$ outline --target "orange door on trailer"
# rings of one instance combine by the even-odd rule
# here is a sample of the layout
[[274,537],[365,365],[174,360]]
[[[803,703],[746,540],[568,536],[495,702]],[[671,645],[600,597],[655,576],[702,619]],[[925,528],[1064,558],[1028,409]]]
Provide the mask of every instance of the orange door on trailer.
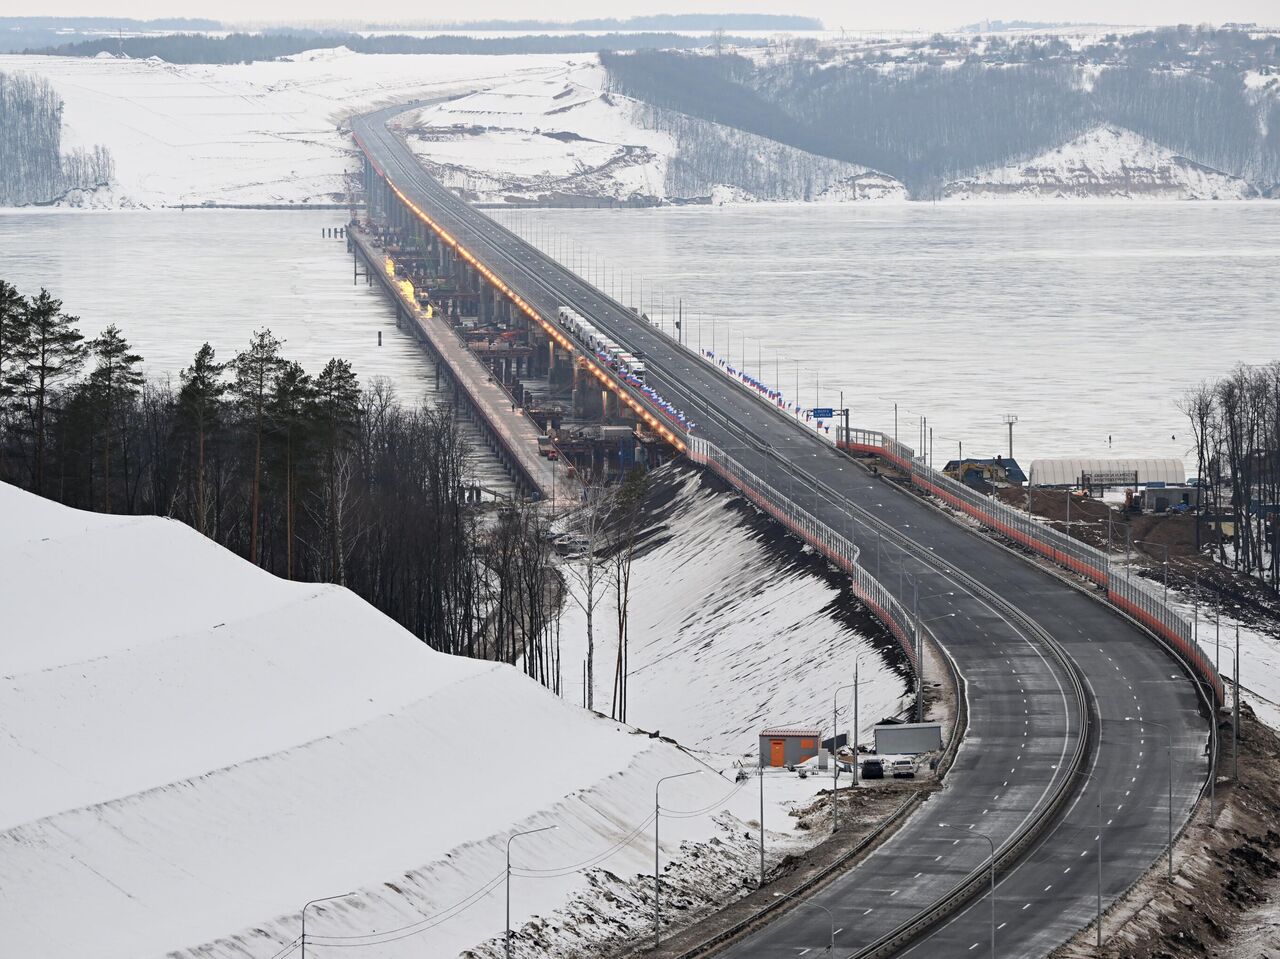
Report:
[[785,765],[785,741],[781,739],[774,739],[770,741],[770,765],[774,767],[780,767]]

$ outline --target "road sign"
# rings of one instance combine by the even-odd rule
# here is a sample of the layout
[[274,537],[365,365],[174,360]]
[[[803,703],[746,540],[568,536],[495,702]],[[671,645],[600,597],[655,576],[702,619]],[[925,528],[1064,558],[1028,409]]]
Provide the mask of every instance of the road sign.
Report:
[[810,411],[814,417],[820,419],[828,419],[833,417],[834,413],[833,408],[815,408]]

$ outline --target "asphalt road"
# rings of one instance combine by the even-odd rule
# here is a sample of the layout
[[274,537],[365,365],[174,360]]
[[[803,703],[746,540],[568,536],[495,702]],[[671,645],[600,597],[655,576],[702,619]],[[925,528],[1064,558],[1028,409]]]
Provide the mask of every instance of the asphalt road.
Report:
[[[1207,773],[1207,724],[1191,681],[1150,637],[1091,597],[887,483],[774,410],[588,284],[445,190],[427,174],[385,123],[406,108],[402,104],[355,120],[355,130],[378,166],[415,205],[426,211],[544,316],[554,317],[560,304],[572,306],[633,351],[645,353],[649,383],[698,423],[696,431],[835,528],[850,530],[862,551],[862,561],[909,604],[918,589],[920,615],[963,675],[969,710],[969,730],[945,785],[897,833],[865,861],[810,898],[834,916],[838,955],[849,955],[937,900],[989,856],[985,833],[999,848],[1060,788],[1081,735],[1081,709],[1101,717],[1101,734],[1087,761],[1091,778],[1073,777],[1069,809],[1035,848],[997,882],[998,955],[1042,957],[1090,920],[1096,908],[1099,787],[1103,798],[1103,907],[1157,860],[1165,846],[1170,808],[1175,829],[1183,823]],[[832,928],[824,911],[803,904],[724,952],[731,957],[797,956],[826,947]],[[990,955],[990,901],[978,899],[905,953],[914,956]],[[1068,667],[1053,654],[1054,642],[1086,679],[1084,702],[1074,689]],[[1173,803],[1167,801],[1166,726],[1172,755]]]

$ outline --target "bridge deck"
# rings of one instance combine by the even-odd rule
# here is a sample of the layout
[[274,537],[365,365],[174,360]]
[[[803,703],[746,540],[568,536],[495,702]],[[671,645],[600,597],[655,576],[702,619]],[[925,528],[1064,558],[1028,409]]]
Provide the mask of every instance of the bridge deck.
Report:
[[[354,132],[375,170],[410,209],[464,246],[533,315],[552,319],[561,305],[568,305],[646,361],[648,384],[698,422],[696,433],[833,529],[848,529],[886,587],[911,606],[952,657],[964,681],[970,728],[943,789],[861,866],[839,877],[811,898],[835,915],[843,948],[867,944],[949,893],[958,879],[986,861],[986,844],[944,834],[938,823],[972,824],[1000,847],[1011,842],[1034,813],[1068,789],[1069,809],[1000,883],[1000,953],[1005,956],[1044,957],[1090,919],[1096,904],[1094,842],[1097,802],[1104,801],[1107,842],[1103,897],[1108,903],[1146,870],[1162,850],[1170,804],[1176,822],[1184,821],[1205,779],[1204,747],[1207,728],[1194,687],[1150,636],[1059,578],[946,518],[916,497],[870,477],[848,457],[746,391],[597,289],[440,187],[387,125],[399,107],[355,119]],[[744,959],[791,955],[827,940],[826,916],[807,908],[777,919],[724,953]],[[984,910],[970,906],[934,930],[913,955],[965,955],[991,945]],[[1097,709],[1087,726],[1105,732],[1092,748],[1087,780],[1068,763],[1082,734],[1080,709]],[[1087,694],[1069,680],[1077,667],[1087,679]],[[1171,758],[1174,784],[1172,805],[1165,797]],[[1163,725],[1149,732],[1142,719]]]

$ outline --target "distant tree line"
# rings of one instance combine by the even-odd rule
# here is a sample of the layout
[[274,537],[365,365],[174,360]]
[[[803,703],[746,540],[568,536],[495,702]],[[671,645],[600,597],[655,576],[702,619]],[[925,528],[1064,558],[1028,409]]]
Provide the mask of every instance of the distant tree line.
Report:
[[100,145],[88,150],[78,148],[65,155],[61,150],[63,101],[49,83],[40,77],[24,73],[11,74],[0,72],[0,207],[50,203],[74,189],[90,189],[109,184],[115,173],[109,150]]
[[145,379],[141,359],[114,325],[86,340],[59,301],[44,290],[28,298],[0,280],[0,479],[73,507],[104,512],[173,517],[274,574],[290,579],[344,584],[439,651],[521,664],[529,676],[560,689],[557,621],[565,589],[552,559],[546,516],[525,504],[514,504],[497,513],[477,509],[471,477],[471,453],[450,406],[405,408],[384,382],[363,389],[348,361],[334,358],[315,376],[285,356],[284,344],[267,330],[256,332],[247,346],[225,362],[205,343],[173,384]]
[[[1242,45],[1232,66],[1189,72],[1115,63],[1104,66],[1091,86],[1081,78],[1082,57],[1059,42],[1005,44],[1003,52],[1023,59],[1011,64],[985,48],[983,57],[967,56],[945,37],[931,41],[930,56],[905,64],[833,59],[811,52],[757,61],[730,55],[714,57],[671,51],[601,52],[611,89],[654,105],[745,130],[826,157],[871,167],[902,180],[917,199],[937,196],[948,181],[989,167],[1031,157],[1104,122],[1129,128],[1197,162],[1246,179],[1265,195],[1280,190],[1280,102],[1246,89],[1240,73],[1277,40],[1258,41],[1229,31],[1233,44]],[[1149,46],[1174,44],[1152,33]]]
[[[574,30],[605,31],[660,31],[683,30],[710,31],[718,29],[759,31],[770,30],[820,31],[824,27],[820,19],[799,15],[743,13],[687,13],[642,15],[619,19],[614,17],[579,19],[567,22],[543,19],[496,19],[454,22],[435,21],[423,24],[421,29],[442,29],[476,31]],[[376,29],[378,24],[370,23],[368,29]]]
[[211,31],[223,29],[218,21],[195,18],[168,18],[148,20],[114,17],[81,17],[21,16],[17,17],[0,17],[0,53],[15,53],[28,49],[45,47],[68,42],[68,36],[87,36],[115,35],[119,32],[132,33],[143,31]]
[[[235,33],[223,36],[188,33],[85,40],[37,49],[24,49],[25,54],[89,57],[104,53],[138,58],[156,57],[174,64],[233,64],[277,59],[320,48],[344,46],[360,54],[431,54],[476,55],[593,53],[603,50],[668,48],[675,49],[704,48],[712,43],[709,39],[668,32],[553,35],[541,34],[513,37],[481,37],[453,35],[422,37],[398,35],[363,36],[351,33],[299,31],[298,32]],[[724,41],[748,47],[758,42],[743,38],[720,38]]]
[[[1187,391],[1178,406],[1189,419],[1194,439],[1198,477],[1207,482],[1197,514],[1203,519],[1208,514],[1221,535],[1224,522],[1230,521],[1235,536],[1217,536],[1216,547],[1219,561],[1243,573],[1264,579],[1276,590],[1280,585],[1280,376],[1280,360],[1263,366],[1238,366],[1230,375]],[[1197,545],[1199,549],[1202,523],[1197,523]],[[1228,542],[1235,544],[1228,556]]]

